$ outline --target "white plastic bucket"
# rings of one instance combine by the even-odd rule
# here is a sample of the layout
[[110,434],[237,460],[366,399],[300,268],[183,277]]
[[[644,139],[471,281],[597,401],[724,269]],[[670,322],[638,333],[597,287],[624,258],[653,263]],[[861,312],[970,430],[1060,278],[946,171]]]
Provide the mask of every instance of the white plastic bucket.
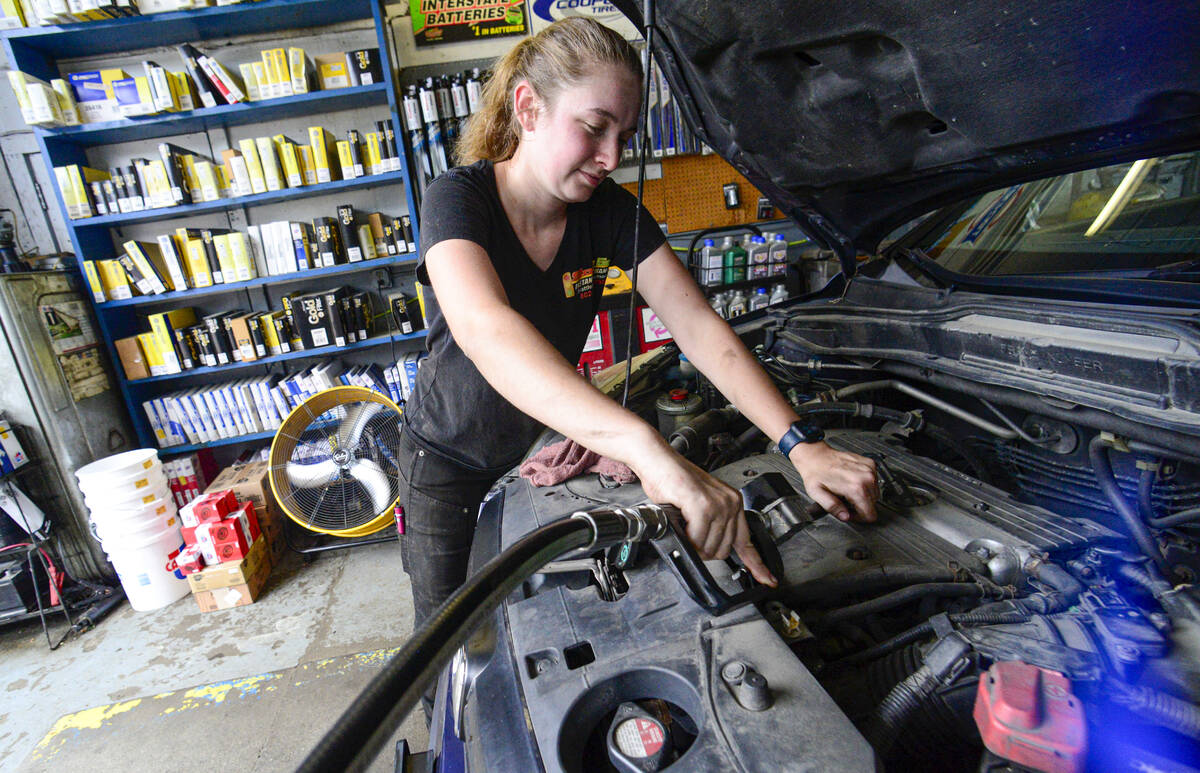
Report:
[[121,511],[107,511],[103,515],[92,513],[93,534],[103,543],[119,544],[122,539],[140,539],[167,528],[180,527],[176,508],[173,501],[157,499],[139,510]]
[[148,470],[155,466],[161,466],[156,449],[138,449],[100,459],[84,466],[74,473],[82,485],[114,479],[115,477],[128,476],[140,470]]
[[126,497],[130,496],[145,489],[168,485],[166,475],[160,463],[148,469],[140,469],[129,474],[121,475],[110,475],[101,480],[91,479],[81,480],[79,486],[85,495],[95,497],[105,497],[115,495]]
[[147,488],[106,494],[89,495],[85,493],[84,500],[94,519],[97,514],[109,511],[121,511],[140,510],[152,502],[159,500],[172,500],[168,485],[164,482]]
[[179,549],[183,543],[179,528],[174,526],[143,537],[122,539],[115,544],[105,541],[104,547],[117,572],[130,604],[135,611],[152,611],[166,606],[188,594],[190,589],[187,581],[166,568],[170,555]]

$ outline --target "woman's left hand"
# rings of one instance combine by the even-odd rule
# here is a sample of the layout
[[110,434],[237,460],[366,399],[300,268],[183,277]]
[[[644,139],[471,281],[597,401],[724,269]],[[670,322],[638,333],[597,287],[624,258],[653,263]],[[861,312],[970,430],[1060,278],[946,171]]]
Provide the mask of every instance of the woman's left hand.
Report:
[[836,450],[823,442],[797,444],[788,457],[802,477],[808,495],[828,512],[844,522],[852,518],[872,523],[877,517],[875,506],[880,494],[875,461],[856,454]]

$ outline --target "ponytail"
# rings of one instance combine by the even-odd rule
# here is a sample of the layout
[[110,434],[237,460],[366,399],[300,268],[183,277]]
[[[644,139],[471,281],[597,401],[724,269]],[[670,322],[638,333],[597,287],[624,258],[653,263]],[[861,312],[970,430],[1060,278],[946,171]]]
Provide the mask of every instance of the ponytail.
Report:
[[536,35],[522,40],[497,61],[481,95],[481,108],[470,116],[455,151],[456,163],[464,165],[483,159],[493,162],[508,160],[515,153],[520,137],[520,129],[514,110],[514,90],[519,81],[526,80],[545,104],[551,104],[561,90],[583,79],[598,65],[623,66],[640,81],[642,77],[641,63],[634,48],[615,32],[593,20],[583,17],[570,17],[553,23]]

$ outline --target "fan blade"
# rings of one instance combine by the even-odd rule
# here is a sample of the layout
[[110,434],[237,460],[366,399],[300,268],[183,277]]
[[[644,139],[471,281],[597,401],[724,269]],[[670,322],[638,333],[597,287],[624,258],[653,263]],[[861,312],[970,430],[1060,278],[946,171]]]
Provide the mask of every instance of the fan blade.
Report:
[[371,402],[361,402],[348,407],[347,416],[340,422],[337,433],[338,448],[350,450],[355,448],[358,444],[362,433],[370,419],[386,408],[383,404]]
[[371,497],[374,505],[375,513],[380,515],[391,504],[392,500],[390,478],[379,465],[372,461],[365,459],[358,459],[349,466],[347,473],[361,484]]
[[286,468],[288,480],[293,486],[301,488],[319,488],[337,480],[340,467],[330,458],[314,464],[301,464],[293,462],[288,462]]

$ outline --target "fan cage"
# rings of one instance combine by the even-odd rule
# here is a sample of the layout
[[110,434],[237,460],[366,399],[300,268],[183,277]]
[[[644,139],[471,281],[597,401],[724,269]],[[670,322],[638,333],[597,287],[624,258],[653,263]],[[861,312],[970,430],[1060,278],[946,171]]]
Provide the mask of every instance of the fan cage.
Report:
[[366,388],[344,386],[322,391],[295,408],[285,419],[273,440],[270,453],[270,482],[276,499],[288,518],[309,531],[341,537],[362,537],[389,527],[399,495],[398,449],[401,409],[387,397]]

